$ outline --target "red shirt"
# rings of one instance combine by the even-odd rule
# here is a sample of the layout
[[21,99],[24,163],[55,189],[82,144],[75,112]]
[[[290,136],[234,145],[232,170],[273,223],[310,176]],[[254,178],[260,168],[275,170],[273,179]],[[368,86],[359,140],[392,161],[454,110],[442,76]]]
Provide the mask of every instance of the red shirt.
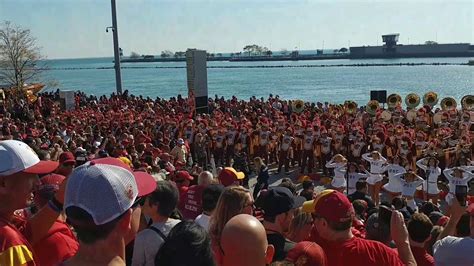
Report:
[[0,265],[5,266],[12,266],[21,265],[25,264],[29,266],[33,266],[36,265],[33,259],[33,250],[26,237],[29,236],[28,229],[26,221],[19,217],[15,216],[12,221],[9,221],[0,216]]
[[194,220],[198,215],[202,213],[202,193],[205,187],[206,186],[200,185],[194,185],[190,187],[189,188],[182,198],[182,202],[180,210],[183,215],[184,219],[190,220]]
[[33,248],[36,256],[35,257],[36,262],[41,266],[56,265],[60,263],[65,261],[75,255],[78,249],[79,245],[76,238],[70,228],[64,222],[57,220],[53,225],[48,232],[47,236],[40,240]]
[[319,243],[325,252],[328,259],[328,265],[335,266],[343,266],[347,265],[356,266],[375,266],[384,265],[382,266],[404,265],[398,256],[397,252],[379,242],[364,239],[356,237],[354,237],[349,240],[343,242],[331,243],[326,241],[322,241]]
[[434,259],[430,254],[428,254],[425,248],[419,247],[410,246],[413,254],[418,266],[435,266]]

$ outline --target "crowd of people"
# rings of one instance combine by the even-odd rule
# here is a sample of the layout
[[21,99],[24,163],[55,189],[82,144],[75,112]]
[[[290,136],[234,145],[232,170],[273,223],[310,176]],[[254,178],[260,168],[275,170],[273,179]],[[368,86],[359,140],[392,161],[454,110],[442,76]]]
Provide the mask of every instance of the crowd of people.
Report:
[[[17,97],[0,102],[0,265],[357,265],[474,265],[474,215],[472,146],[473,130],[472,111],[452,108],[443,110],[426,105],[417,109],[413,119],[399,106],[391,109],[389,119],[381,108],[372,113],[365,109],[326,103],[305,103],[302,107],[273,95],[266,99],[209,98],[209,113],[194,114],[191,102],[180,96],[166,100],[124,94],[98,97],[76,92],[74,108],[65,111],[58,92],[41,94],[34,103]],[[272,185],[269,180],[274,174],[281,179],[278,185]],[[287,178],[297,172],[297,179]]]

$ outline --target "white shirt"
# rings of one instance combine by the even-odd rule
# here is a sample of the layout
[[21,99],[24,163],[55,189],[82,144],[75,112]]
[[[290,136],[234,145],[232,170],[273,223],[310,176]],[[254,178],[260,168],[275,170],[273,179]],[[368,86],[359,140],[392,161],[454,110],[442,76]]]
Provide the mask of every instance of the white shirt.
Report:
[[373,174],[380,174],[384,172],[385,171],[384,166],[387,160],[382,156],[380,156],[379,160],[374,160],[372,157],[368,156],[372,153],[366,153],[362,155],[362,158],[370,163],[370,172]]
[[453,171],[453,169],[448,168],[443,171],[445,177],[448,179],[449,183],[449,187],[450,193],[455,193],[456,189],[456,186],[467,186],[469,181],[473,178],[474,178],[474,174],[473,174],[469,172],[463,172],[463,178],[457,178],[452,175]]
[[[155,257],[158,252],[164,241],[160,235],[154,231],[150,229],[145,229],[138,233],[135,239],[134,246],[132,261],[132,266],[155,266]],[[173,227],[181,221],[173,219],[169,219],[164,223],[153,223],[151,226],[159,230],[166,236],[167,236]]]
[[210,216],[207,215],[203,213],[196,217],[195,222],[202,227],[208,231],[209,231],[210,220]]
[[417,187],[421,185],[422,184],[424,180],[420,177],[416,175],[415,181],[409,182],[401,178],[406,174],[403,173],[401,173],[394,176],[394,178],[399,178],[401,185],[402,183],[402,196],[409,197],[414,197],[415,192]]
[[474,265],[474,239],[469,237],[460,238],[452,236],[448,236],[438,241],[433,246],[435,265],[444,266],[444,265],[449,266]]
[[438,179],[439,175],[441,175],[441,169],[438,167],[435,168],[427,165],[423,163],[428,160],[425,159],[427,158],[425,158],[418,160],[416,163],[417,166],[425,171],[429,183],[436,183]]

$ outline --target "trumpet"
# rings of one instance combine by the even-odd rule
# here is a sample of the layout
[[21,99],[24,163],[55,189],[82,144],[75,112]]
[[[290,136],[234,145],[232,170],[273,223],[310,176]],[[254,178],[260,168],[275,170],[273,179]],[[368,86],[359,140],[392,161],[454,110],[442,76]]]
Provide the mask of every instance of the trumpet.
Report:
[[453,110],[456,109],[457,105],[457,103],[455,99],[451,97],[447,97],[443,99],[440,104],[443,111],[449,110]]
[[357,108],[357,103],[356,103],[353,101],[346,101],[345,106],[346,113],[351,114],[355,113]]
[[397,94],[392,94],[387,97],[387,101],[388,107],[389,109],[393,109],[400,105],[402,101],[401,96]]
[[410,108],[416,108],[420,103],[420,97],[415,93],[409,93],[405,98],[405,104]]
[[423,96],[423,104],[431,107],[435,106],[438,102],[438,95],[434,92],[431,91],[427,93]]
[[366,112],[373,116],[374,116],[380,107],[379,102],[376,100],[372,100],[370,101],[369,101],[366,107]]
[[299,100],[296,100],[292,102],[292,106],[293,112],[300,113],[302,113],[304,110],[304,101],[297,99]]
[[474,109],[474,95],[465,95],[461,100],[461,104],[463,109],[469,111],[473,111]]

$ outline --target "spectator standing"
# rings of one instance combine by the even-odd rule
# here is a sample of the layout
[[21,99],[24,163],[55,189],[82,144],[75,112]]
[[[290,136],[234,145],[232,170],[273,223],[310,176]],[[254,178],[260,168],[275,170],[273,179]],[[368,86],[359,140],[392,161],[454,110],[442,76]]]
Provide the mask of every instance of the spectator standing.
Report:
[[433,229],[433,225],[430,220],[425,214],[421,213],[414,213],[406,226],[408,230],[410,238],[410,246],[413,254],[418,266],[434,266],[434,260],[432,256],[426,252],[428,251],[425,248],[425,247],[431,235],[431,230]]
[[212,184],[203,189],[202,195],[202,208],[203,212],[195,218],[195,222],[203,227],[207,231],[209,231],[210,219],[215,209],[220,196],[225,188],[220,184]]

